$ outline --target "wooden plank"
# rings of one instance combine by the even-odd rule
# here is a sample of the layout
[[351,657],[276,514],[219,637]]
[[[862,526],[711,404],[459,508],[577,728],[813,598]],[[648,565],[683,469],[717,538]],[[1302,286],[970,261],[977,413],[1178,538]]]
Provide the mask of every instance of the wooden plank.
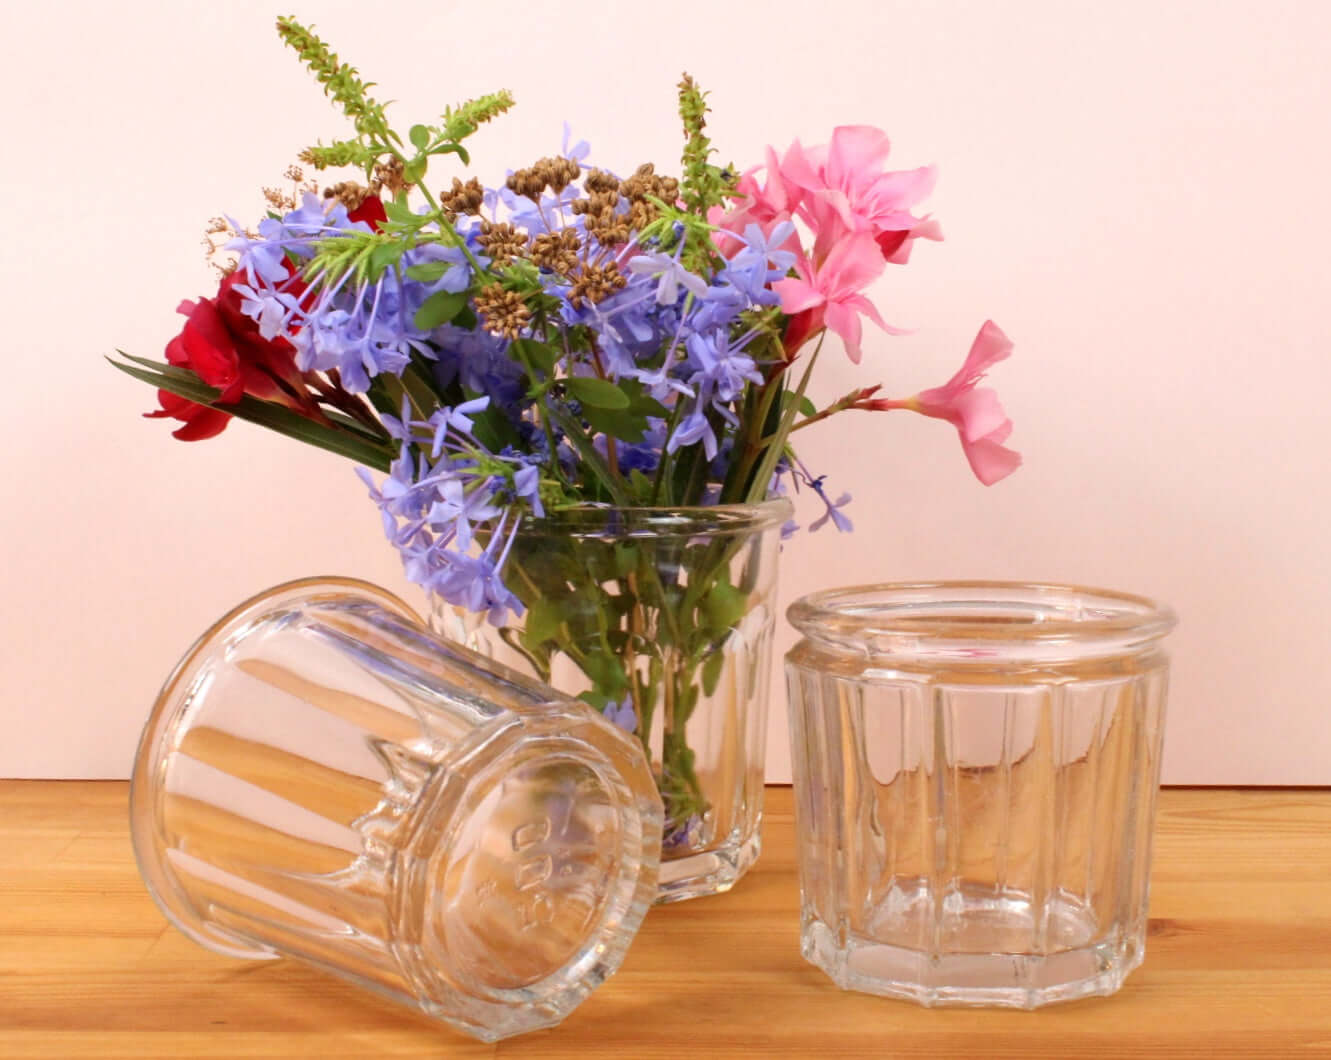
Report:
[[1279,1058],[1331,1055],[1331,791],[1167,790],[1161,797],[1147,960],[1117,996],[1026,1012],[931,1009],[841,991],[799,956],[793,815],[789,789],[769,789],[764,856],[732,894],[653,910],[621,971],[558,1028],[485,1047],[293,961],[248,964],[211,955],[167,926],[138,880],[128,836],[124,783],[0,782],[0,1057],[172,1058],[573,1057],[585,1060],[767,1056],[968,1058]]

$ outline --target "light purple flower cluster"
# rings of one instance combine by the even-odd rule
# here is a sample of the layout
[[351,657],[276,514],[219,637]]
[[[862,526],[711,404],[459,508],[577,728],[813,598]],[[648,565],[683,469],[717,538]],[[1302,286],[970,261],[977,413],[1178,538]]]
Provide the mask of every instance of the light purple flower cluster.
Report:
[[[686,503],[715,503],[731,470],[746,395],[768,383],[776,366],[759,321],[780,300],[771,288],[796,265],[790,222],[716,231],[707,269],[684,257],[688,242],[681,222],[604,245],[575,205],[582,191],[572,183],[531,196],[503,187],[485,190],[479,215],[422,213],[408,238],[379,239],[379,226],[308,194],[298,208],[260,223],[257,238],[240,235],[231,244],[245,276],[243,312],[255,320],[264,336],[290,341],[300,371],[326,373],[351,395],[366,395],[400,454],[378,486],[363,472],[409,578],[444,599],[501,623],[524,606],[501,579],[503,565],[523,518],[543,515],[548,507],[602,499],[569,430],[580,431],[618,475],[658,476],[665,462],[697,445],[708,471]],[[484,237],[501,227],[528,241],[571,231],[582,255],[576,268],[494,265]],[[823,478],[783,459],[768,495],[784,494],[783,474],[822,497],[828,512],[812,525],[850,529],[850,522],[824,493]],[[477,294],[497,285],[522,294],[525,316],[500,328],[487,319]],[[592,299],[578,289],[590,269],[611,270],[618,285]],[[552,362],[535,369],[518,340],[553,351]],[[566,145],[567,159],[585,159],[586,144]],[[441,314],[429,310],[451,295],[457,296]],[[616,213],[627,217],[630,204],[621,196]]]

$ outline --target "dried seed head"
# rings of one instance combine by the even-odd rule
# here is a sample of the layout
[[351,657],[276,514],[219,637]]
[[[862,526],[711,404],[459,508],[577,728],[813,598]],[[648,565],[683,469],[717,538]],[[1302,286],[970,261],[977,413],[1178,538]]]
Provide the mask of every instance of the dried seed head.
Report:
[[592,169],[584,181],[584,188],[589,194],[593,194],[602,192],[619,194],[620,180],[612,174],[598,169]]
[[495,264],[505,264],[514,258],[525,256],[527,251],[527,240],[525,235],[506,223],[493,223],[483,220],[478,241]]
[[264,199],[274,209],[280,211],[287,211],[295,209],[296,203],[294,197],[276,188],[266,186],[261,189]]
[[614,262],[599,264],[584,262],[569,292],[569,302],[576,309],[581,309],[585,303],[596,304],[627,285],[627,279]]
[[561,274],[570,274],[576,267],[580,241],[577,229],[565,228],[557,232],[541,233],[534,238],[529,255],[531,261],[539,267],[548,269]]
[[545,177],[534,168],[518,169],[509,176],[506,182],[506,186],[518,195],[537,201],[546,185]]
[[477,179],[472,178],[465,183],[454,177],[451,189],[440,194],[439,199],[441,206],[450,219],[454,218],[459,214],[477,214],[483,203],[485,191]]
[[530,320],[531,314],[521,295],[514,291],[507,290],[497,283],[480,288],[474,299],[475,308],[482,324],[487,331],[511,340],[519,338]]
[[387,189],[391,197],[411,187],[411,183],[404,179],[405,165],[401,159],[395,157],[385,161],[376,162],[374,169],[374,176],[370,188],[371,193],[378,195],[382,189]]
[[324,199],[331,199],[341,204],[350,212],[358,209],[366,197],[372,193],[372,189],[353,181],[344,181],[325,187],[323,193]]

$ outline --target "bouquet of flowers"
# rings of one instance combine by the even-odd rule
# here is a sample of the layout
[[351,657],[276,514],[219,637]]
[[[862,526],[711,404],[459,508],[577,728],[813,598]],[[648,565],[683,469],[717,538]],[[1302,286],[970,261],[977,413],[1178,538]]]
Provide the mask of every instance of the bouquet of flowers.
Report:
[[1011,345],[993,322],[985,322],[957,375],[938,388],[895,399],[869,384],[817,409],[805,392],[829,332],[860,361],[863,317],[892,333],[863,291],[891,264],[906,264],[916,239],[941,239],[937,223],[914,212],[931,191],[935,170],[887,171],[888,137],[870,126],[837,127],[825,147],[792,146],[751,170],[717,165],[705,129],[706,97],[687,75],[677,89],[685,143],[677,178],[648,163],[629,169],[592,164],[587,144],[565,142],[561,153],[508,172],[497,186],[434,173],[445,157],[470,165],[466,138],[514,104],[507,91],[481,96],[399,134],[366,83],[309,29],[286,17],[277,29],[352,122],[353,137],[305,150],[300,160],[317,171],[350,167],[356,175],[318,188],[293,166],[293,193],[266,188],[271,209],[253,230],[231,220],[214,221],[210,245],[232,255],[216,295],[180,305],[188,320],[160,363],[128,356],[116,366],[159,389],[159,415],[181,421],[174,436],[187,441],[214,437],[236,416],[356,461],[409,578],[440,600],[502,626],[524,616],[510,643],[547,679],[555,658],[570,658],[586,678],[582,697],[647,742],[656,710],[665,712],[665,745],[655,756],[674,843],[688,844],[707,808],[683,727],[743,610],[747,588],[724,544],[681,541],[669,564],[591,534],[524,547],[521,528],[573,508],[680,509],[759,502],[807,487],[826,507],[812,526],[850,530],[850,519],[793,448],[798,431],[843,412],[909,410],[953,423],[975,475],[990,485],[1021,462],[1004,444],[1011,426],[994,394],[976,384]]

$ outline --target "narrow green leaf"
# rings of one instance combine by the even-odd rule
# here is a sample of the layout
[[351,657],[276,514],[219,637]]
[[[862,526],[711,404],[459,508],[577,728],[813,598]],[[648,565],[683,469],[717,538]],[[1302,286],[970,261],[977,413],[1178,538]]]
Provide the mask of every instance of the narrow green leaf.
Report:
[[566,386],[570,394],[585,405],[597,408],[612,410],[627,409],[629,405],[629,396],[612,382],[594,377],[573,377],[566,380]]
[[547,405],[547,410],[563,432],[570,443],[577,451],[579,456],[602,484],[613,503],[625,507],[629,506],[629,496],[620,479],[611,470],[604,457],[595,447],[578,422],[562,408],[555,404]]
[[439,291],[427,298],[415,315],[414,320],[415,325],[419,330],[426,331],[432,330],[454,319],[467,304],[468,291],[458,292]]
[[206,405],[313,446],[332,452],[383,472],[388,472],[396,454],[389,446],[372,442],[344,430],[315,422],[283,406],[262,401],[246,395],[238,403],[222,405],[215,402],[221,391],[202,382],[191,372],[124,354],[126,358],[149,367],[138,367],[106,358],[114,367],[143,382],[202,405]]

